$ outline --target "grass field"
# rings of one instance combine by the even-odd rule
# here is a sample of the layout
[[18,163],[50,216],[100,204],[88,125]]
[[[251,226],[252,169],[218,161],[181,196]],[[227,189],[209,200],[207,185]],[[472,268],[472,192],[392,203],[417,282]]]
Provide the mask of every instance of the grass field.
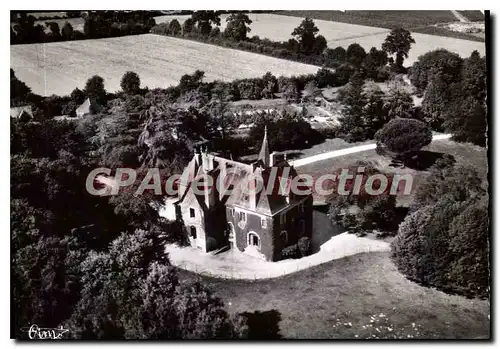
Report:
[[[200,278],[223,299],[230,313],[262,311],[271,314],[266,318],[281,318],[279,324],[279,334],[285,338],[318,339],[341,338],[443,338],[489,338],[489,302],[484,300],[471,300],[458,296],[450,296],[436,290],[422,287],[405,279],[396,269],[385,252],[359,254],[330,262],[277,279],[257,281],[222,280],[204,277]],[[181,279],[188,280],[198,279],[197,274],[181,271]],[[263,329],[269,331],[276,324],[266,323]],[[271,309],[280,312],[272,314]]]
[[43,95],[57,94],[62,95],[68,94],[76,87],[83,88],[87,79],[96,74],[105,78],[105,86],[108,91],[120,90],[120,80],[125,71],[132,70],[139,74],[142,86],[155,87],[165,87],[178,83],[181,75],[190,74],[199,69],[205,71],[205,81],[218,79],[228,81],[236,79],[262,76],[269,71],[277,76],[286,75],[316,73],[318,67],[262,55],[205,44],[193,41],[150,34],[105,39],[73,41],[44,44],[14,45],[10,47],[11,68],[15,70],[17,77],[26,83],[36,93]]
[[480,12],[482,11],[477,10],[475,11],[471,10],[468,10],[464,11],[457,11],[464,16],[470,21],[484,21],[485,18],[483,13]]
[[[288,16],[275,14],[248,14],[252,20],[250,36],[257,35],[262,38],[268,38],[275,41],[285,41],[291,38],[291,34],[294,28],[298,26],[306,14],[311,15],[318,13],[326,13],[318,16],[323,18],[314,21],[319,29],[319,33],[327,39],[328,47],[333,48],[340,46],[346,48],[353,43],[359,43],[368,51],[373,47],[380,48],[389,31],[390,24],[398,20],[400,24],[403,19],[409,21],[408,26],[423,26],[428,34],[412,33],[416,43],[412,45],[409,56],[405,61],[406,66],[411,65],[421,55],[429,51],[439,48],[444,48],[457,53],[464,57],[469,56],[472,51],[477,50],[484,56],[485,50],[485,43],[429,34],[446,34],[447,30],[439,27],[425,27],[426,25],[442,22],[452,22],[457,20],[450,11],[355,11],[364,13],[381,12],[379,17],[375,16],[372,22],[367,21],[368,15],[360,16],[358,23],[369,24],[373,23],[384,27],[369,26],[332,21],[338,16],[342,17],[342,11],[287,11]],[[182,24],[189,16],[185,15],[181,16],[173,15],[156,17],[157,23],[164,21],[170,21],[176,17]],[[221,15],[221,30],[225,27],[227,15]],[[463,38],[470,38],[468,34],[461,33]],[[402,17],[402,13],[407,15]],[[346,21],[351,17],[346,17]],[[329,20],[322,19],[333,18]]]
[[394,27],[403,25],[408,29],[440,23],[457,21],[451,11],[446,11],[442,10],[436,11],[403,11],[353,11],[322,11],[306,10],[304,11],[281,11],[277,13],[280,14],[301,17],[307,17],[329,21],[363,25],[385,28],[389,29]]
[[[276,13],[285,15],[303,17],[307,16],[311,18],[345,23],[371,26],[385,28],[391,28],[400,26],[415,32],[461,39],[484,42],[484,37],[478,37],[477,35],[453,31],[438,27],[435,25],[445,23],[456,22],[457,20],[451,11],[440,10],[438,11],[417,11],[413,10],[391,11],[315,11],[304,10],[306,11],[280,11]],[[484,17],[478,16],[478,12],[481,16],[481,11],[458,11],[463,14],[467,12],[471,18],[467,17],[471,20],[484,20]]]
[[[408,173],[412,175],[413,179],[412,191],[410,195],[399,195],[397,201],[399,206],[408,206],[413,199],[414,192],[429,173],[427,169],[420,170],[406,167],[400,168],[394,168],[389,166],[391,162],[389,158],[379,155],[373,150],[369,150],[324,160],[298,167],[297,169],[299,173],[308,174],[316,178],[326,173],[333,173],[343,168],[348,168],[354,165],[360,161],[368,162],[383,172],[388,172],[402,174]],[[469,144],[459,143],[449,140],[439,140],[433,142],[424,149],[431,154],[448,154],[454,157],[458,164],[474,167],[483,181],[484,188],[487,189],[487,180],[488,170],[487,155],[485,149],[480,147]],[[311,148],[296,152],[298,158],[309,156],[359,145],[370,142],[371,141],[352,144],[347,143],[339,139],[329,139],[322,143]],[[314,194],[314,199],[316,203],[324,202],[325,198]]]

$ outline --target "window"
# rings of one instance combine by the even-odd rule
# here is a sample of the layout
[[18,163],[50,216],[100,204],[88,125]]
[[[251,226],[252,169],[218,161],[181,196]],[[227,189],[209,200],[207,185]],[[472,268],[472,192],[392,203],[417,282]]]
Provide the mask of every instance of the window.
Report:
[[286,224],[286,213],[285,213],[281,215],[280,216],[280,224],[282,225]]
[[196,239],[197,237],[196,231],[196,227],[192,226],[190,228],[190,234],[193,239]]
[[304,211],[304,205],[305,204],[301,203],[299,205],[299,212],[303,213]]
[[195,209],[194,208],[190,208],[190,218],[194,218],[195,216]]
[[266,218],[261,218],[261,227],[263,228],[267,228],[267,222]]
[[246,216],[245,212],[240,212],[239,215],[239,220],[243,222],[247,221],[246,220]]
[[260,240],[257,234],[256,234],[252,232],[248,234],[248,244],[249,246],[253,246],[260,247]]
[[286,244],[288,244],[288,234],[286,230],[285,230],[281,232],[280,235],[281,240]]
[[234,209],[232,208],[230,208],[229,211],[230,216],[233,217],[234,217]]
[[300,232],[301,234],[305,234],[305,222],[304,220],[300,220]]

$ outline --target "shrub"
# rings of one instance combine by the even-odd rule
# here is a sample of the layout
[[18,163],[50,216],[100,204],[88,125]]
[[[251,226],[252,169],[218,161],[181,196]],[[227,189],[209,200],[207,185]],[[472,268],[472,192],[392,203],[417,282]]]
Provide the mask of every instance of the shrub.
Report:
[[419,151],[424,146],[428,145],[432,140],[432,130],[424,123],[415,119],[399,118],[398,119],[390,120],[383,128],[376,132],[375,139],[377,142],[377,147],[384,147],[391,152],[396,154],[398,156],[404,156],[411,152]]
[[391,244],[391,256],[399,271],[411,280],[426,286],[432,286],[449,293],[457,293],[472,296],[484,297],[488,295],[489,273],[488,256],[488,217],[487,206],[483,204],[476,208],[477,201],[458,202],[449,197],[445,197],[435,204],[424,207],[406,217],[400,226],[398,234]]
[[463,60],[458,54],[442,49],[438,49],[419,56],[418,61],[414,63],[410,70],[409,78],[411,82],[418,90],[421,94],[426,89],[428,84],[436,75],[440,75],[446,85],[458,80],[460,76],[460,72]]
[[177,19],[173,19],[170,23],[168,27],[168,30],[169,34],[174,35],[179,35],[182,29],[180,24],[178,20]]
[[288,259],[290,258],[295,259],[300,258],[299,248],[297,244],[293,244],[282,249],[281,253],[281,257],[284,259]]
[[123,91],[127,94],[136,94],[139,92],[140,88],[140,79],[137,73],[131,71],[127,71],[122,77],[120,85]]
[[308,256],[311,252],[311,241],[309,237],[301,237],[298,241],[298,249],[299,249],[302,256]]

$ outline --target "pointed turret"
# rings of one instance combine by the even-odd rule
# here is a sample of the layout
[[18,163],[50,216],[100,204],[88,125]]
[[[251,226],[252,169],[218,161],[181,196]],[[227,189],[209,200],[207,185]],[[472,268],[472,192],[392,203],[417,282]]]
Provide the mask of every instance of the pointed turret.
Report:
[[267,126],[265,126],[265,130],[264,137],[259,155],[258,160],[261,160],[266,167],[268,167],[270,163],[270,155],[267,137]]

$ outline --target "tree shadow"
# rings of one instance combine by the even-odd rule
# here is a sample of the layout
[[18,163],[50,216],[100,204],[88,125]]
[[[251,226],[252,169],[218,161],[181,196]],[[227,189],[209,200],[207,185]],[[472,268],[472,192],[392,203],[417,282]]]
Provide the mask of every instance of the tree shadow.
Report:
[[269,340],[280,339],[283,337],[280,333],[279,323],[281,320],[281,313],[274,309],[267,311],[254,311],[253,313],[245,312],[240,314],[245,317],[247,321],[248,327],[248,339],[255,340]]
[[394,212],[395,215],[393,220],[391,222],[386,228],[387,232],[391,235],[395,235],[397,232],[399,228],[400,223],[404,220],[408,213],[409,209],[408,207],[395,207]]
[[411,169],[418,170],[425,170],[432,166],[437,160],[442,159],[445,154],[431,151],[419,151],[408,155],[403,161],[403,165]]
[[311,253],[313,254],[319,252],[321,246],[328,241],[333,237],[342,233],[346,230],[342,226],[333,223],[330,218],[327,214],[329,205],[324,205],[320,206],[315,206],[313,212],[313,231],[311,239]]

